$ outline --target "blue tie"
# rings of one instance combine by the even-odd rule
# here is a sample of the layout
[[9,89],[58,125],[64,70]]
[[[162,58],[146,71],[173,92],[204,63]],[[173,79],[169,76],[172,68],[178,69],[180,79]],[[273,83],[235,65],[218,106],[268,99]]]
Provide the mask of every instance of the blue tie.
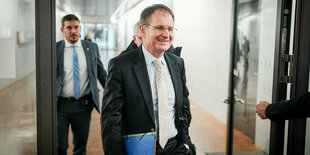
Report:
[[80,96],[80,84],[79,73],[79,69],[78,58],[76,49],[74,45],[72,45],[73,51],[73,72],[74,88],[74,96],[77,100]]

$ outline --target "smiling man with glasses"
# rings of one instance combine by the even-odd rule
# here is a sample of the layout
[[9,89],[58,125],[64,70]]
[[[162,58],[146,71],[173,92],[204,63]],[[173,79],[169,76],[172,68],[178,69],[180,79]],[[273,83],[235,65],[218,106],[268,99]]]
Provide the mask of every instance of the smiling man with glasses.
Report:
[[109,65],[108,79],[104,91],[102,111],[101,116],[102,142],[105,155],[126,154],[122,137],[128,135],[142,134],[152,132],[156,132],[156,155],[176,155],[193,154],[193,149],[188,130],[191,117],[185,73],[184,63],[183,59],[167,51],[172,44],[174,37],[175,30],[174,25],[174,14],[167,6],[160,4],[155,4],[144,9],[140,17],[140,29],[142,36],[143,43],[139,48],[110,60]]

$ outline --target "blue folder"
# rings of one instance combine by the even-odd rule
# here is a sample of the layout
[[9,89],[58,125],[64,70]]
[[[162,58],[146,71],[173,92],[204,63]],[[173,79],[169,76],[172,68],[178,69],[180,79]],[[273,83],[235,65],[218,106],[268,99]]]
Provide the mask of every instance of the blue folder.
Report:
[[123,137],[124,146],[126,151],[126,155],[155,155],[156,151],[155,152],[156,144],[156,136],[155,132],[150,132],[148,133],[136,134],[124,136]]

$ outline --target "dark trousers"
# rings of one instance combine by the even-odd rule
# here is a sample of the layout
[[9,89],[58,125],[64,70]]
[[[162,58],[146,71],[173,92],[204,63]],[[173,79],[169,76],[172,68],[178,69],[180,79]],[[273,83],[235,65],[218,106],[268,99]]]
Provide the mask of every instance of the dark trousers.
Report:
[[57,105],[57,138],[58,154],[61,155],[66,155],[69,144],[68,146],[68,141],[69,125],[71,125],[71,127],[73,135],[73,145],[74,143],[73,155],[85,155],[86,153],[86,149],[89,132],[91,116],[91,113],[93,108],[93,104],[91,100],[87,99],[83,99],[72,101],[67,100],[59,98]]
[[188,154],[185,146],[184,143],[182,143],[178,142],[177,138],[173,137],[175,138],[170,138],[164,148],[164,149],[162,148],[158,142],[157,140],[156,149],[156,155],[186,155]]

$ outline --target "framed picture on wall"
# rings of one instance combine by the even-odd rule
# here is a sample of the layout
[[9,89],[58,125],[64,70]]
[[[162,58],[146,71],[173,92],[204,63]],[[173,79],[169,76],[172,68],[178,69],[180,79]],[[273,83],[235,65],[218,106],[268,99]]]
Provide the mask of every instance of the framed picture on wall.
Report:
[[18,32],[17,33],[17,43],[19,44],[23,44],[34,41],[34,33],[32,32],[26,32],[20,31]]

